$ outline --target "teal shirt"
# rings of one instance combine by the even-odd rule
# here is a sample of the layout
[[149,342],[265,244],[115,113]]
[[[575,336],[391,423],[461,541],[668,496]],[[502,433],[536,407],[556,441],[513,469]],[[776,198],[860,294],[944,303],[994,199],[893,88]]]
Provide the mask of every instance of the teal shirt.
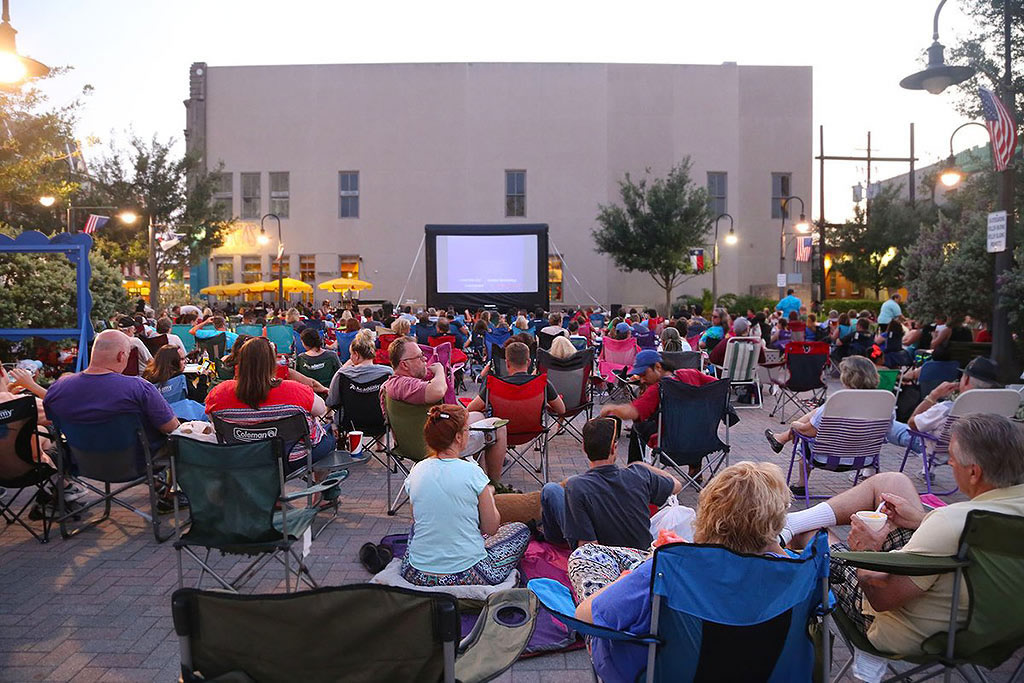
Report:
[[479,497],[490,480],[476,463],[454,458],[443,459],[431,457],[417,463],[406,480],[405,487],[413,506],[414,526],[408,549],[410,564],[420,571],[442,574],[452,574],[468,569],[487,557],[482,535],[479,528]]

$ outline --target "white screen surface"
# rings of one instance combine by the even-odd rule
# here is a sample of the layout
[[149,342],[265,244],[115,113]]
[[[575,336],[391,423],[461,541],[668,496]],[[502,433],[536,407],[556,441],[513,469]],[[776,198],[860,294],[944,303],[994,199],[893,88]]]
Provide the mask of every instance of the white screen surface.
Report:
[[437,293],[462,293],[473,292],[486,293],[531,292],[537,291],[538,284],[537,243],[538,237],[534,234],[518,235],[437,235],[436,240]]

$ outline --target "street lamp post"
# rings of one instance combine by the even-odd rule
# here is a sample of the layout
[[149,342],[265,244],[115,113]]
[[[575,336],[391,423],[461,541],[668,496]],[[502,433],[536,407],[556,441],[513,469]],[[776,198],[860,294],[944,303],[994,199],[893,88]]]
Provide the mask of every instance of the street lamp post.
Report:
[[283,288],[283,252],[284,252],[280,218],[275,214],[269,213],[262,216],[260,221],[261,231],[261,238],[266,241],[266,233],[264,223],[267,218],[272,218],[276,221],[279,237],[278,253],[277,257],[279,286],[278,289],[278,304],[280,308],[284,309]]
[[[1006,211],[1005,250],[995,253],[993,292],[992,337],[992,359],[996,361],[1002,379],[1013,379],[1016,374],[1012,341],[1006,308],[1000,304],[999,283],[1001,276],[1013,266],[1014,236],[1014,222],[1013,203],[1015,179],[1015,170],[1012,159],[1001,173],[997,203],[1000,208]],[[975,74],[972,67],[948,67],[942,64],[942,46],[937,43],[938,31],[938,16],[946,0],[941,0],[936,10],[933,29],[933,44],[929,49],[929,65],[927,69],[902,80],[899,85],[908,89],[924,89],[933,94],[937,94],[950,85],[961,83]],[[1003,0],[1004,73],[999,89],[1002,102],[1008,112],[1014,113],[1014,104],[1012,77],[1011,24],[1010,1]],[[933,68],[934,49],[937,53],[939,63]]]
[[728,218],[730,222],[730,227],[729,232],[725,239],[728,244],[732,245],[736,243],[737,239],[734,229],[734,221],[732,216],[727,213],[723,213],[715,218],[715,231],[712,270],[712,282],[713,308],[718,306],[717,287],[718,242],[719,228],[719,223],[722,218]]
[[[799,221],[794,224],[794,230],[799,233],[806,233],[811,229],[806,219],[804,202],[799,196],[789,196],[781,199],[780,249],[780,264],[779,273],[785,276],[785,220],[788,212],[787,208],[789,201],[794,199],[800,202],[801,208],[799,217]],[[780,299],[785,296],[786,285],[779,285]]]
[[985,128],[986,133],[988,129],[981,123],[971,121],[962,124],[955,129],[950,136],[950,154],[943,167],[939,176],[940,181],[945,187],[950,188],[955,187],[961,180],[963,175],[961,171],[957,166],[955,156],[953,149],[953,141],[955,134],[965,127],[973,125]]
[[2,22],[0,22],[0,84],[8,86],[16,86],[28,79],[46,76],[50,71],[49,67],[36,60],[18,54],[16,47],[16,37],[17,31],[10,25],[9,0],[2,0]]

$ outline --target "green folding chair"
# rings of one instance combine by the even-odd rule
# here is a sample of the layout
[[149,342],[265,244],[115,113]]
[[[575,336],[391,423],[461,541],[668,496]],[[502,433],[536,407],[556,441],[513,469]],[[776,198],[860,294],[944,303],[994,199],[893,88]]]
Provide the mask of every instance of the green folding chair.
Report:
[[[279,437],[245,443],[224,445],[177,437],[171,437],[171,470],[173,479],[190,500],[191,526],[187,533],[181,533],[182,524],[176,498],[175,502],[177,566],[180,588],[184,582],[182,552],[186,553],[201,566],[197,589],[208,572],[226,590],[235,592],[270,560],[275,559],[284,566],[286,591],[291,591],[291,580],[294,575],[296,589],[301,581],[314,588],[318,586],[306,566],[304,558],[312,539],[312,525],[319,511],[315,505],[297,509],[290,506],[293,501],[317,493],[330,494],[348,475],[347,469],[335,472],[319,484],[291,493],[285,492],[284,443]],[[218,573],[210,566],[209,559],[212,549],[225,554],[258,556],[232,581]],[[194,548],[205,548],[205,556],[201,558]],[[301,554],[295,549],[296,542],[305,549]]]
[[293,328],[289,325],[268,325],[266,328],[266,336],[275,346],[277,354],[290,354],[292,353],[295,334]]
[[898,394],[899,387],[900,371],[897,369],[878,369],[879,381],[878,389],[892,392]]
[[175,591],[171,599],[174,628],[180,643],[181,681],[301,681],[305,683],[376,683],[380,681],[406,681],[480,683],[495,679],[515,662],[533,634],[539,602],[526,588],[501,591],[490,595],[472,632],[460,642],[460,620],[457,602],[451,595],[370,584],[354,584],[289,594],[240,596],[219,592],[184,589]]
[[[982,680],[988,680],[980,668],[997,668],[1024,645],[1024,518],[985,510],[972,510],[967,516],[957,555],[950,557],[934,557],[901,552],[838,552],[833,556],[857,568],[908,576],[923,576],[947,573],[955,574],[948,631],[934,634],[921,643],[921,652],[902,656],[879,652],[840,609],[834,611],[834,621],[846,645],[879,657],[910,662],[917,666],[899,673],[890,665],[896,675],[886,680],[926,680],[942,672],[947,682],[955,669],[969,681],[968,668]],[[964,581],[969,595],[968,621],[963,627],[957,628],[957,606]],[[1008,680],[1017,681],[1024,670],[1023,660]],[[841,670],[835,680],[843,676],[852,664],[852,657]]]

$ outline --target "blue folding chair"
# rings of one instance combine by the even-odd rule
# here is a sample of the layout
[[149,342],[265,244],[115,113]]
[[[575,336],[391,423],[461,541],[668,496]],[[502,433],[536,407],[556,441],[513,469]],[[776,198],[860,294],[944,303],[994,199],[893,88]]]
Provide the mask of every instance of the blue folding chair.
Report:
[[162,397],[169,403],[180,401],[187,398],[187,382],[186,378],[183,374],[175,376],[160,384],[156,385]]
[[[652,557],[634,570],[638,580],[649,576],[650,626],[631,633],[576,620],[575,606],[569,589],[552,579],[533,579],[526,585],[554,617],[590,639],[596,674],[609,683],[625,679],[625,668],[632,674],[633,665],[646,661],[636,679],[649,682],[714,681],[812,681],[817,650],[808,632],[809,627],[822,634],[828,633],[828,591],[829,557],[827,535],[821,531],[797,558],[743,555],[717,545],[679,543],[660,546]],[[829,678],[829,648],[817,648],[823,681]]]
[[336,334],[337,353],[343,364],[350,359],[350,345],[358,333],[358,330],[354,331],[348,332],[341,332]]
[[238,324],[234,330],[237,335],[247,335],[251,337],[258,337],[263,335],[263,326],[251,324]]
[[[658,444],[653,450],[654,465],[670,467],[686,485],[700,491],[702,474],[706,471],[712,477],[720,467],[729,465],[729,427],[734,415],[729,402],[730,380],[723,379],[698,387],[668,377],[659,382],[660,404],[658,423]],[[699,469],[693,477],[681,465],[695,466]],[[719,435],[719,426],[724,423],[724,442]]]
[[955,381],[959,379],[960,373],[960,364],[956,361],[942,361],[928,360],[921,366],[918,378],[918,383],[921,397],[925,397],[942,383],[948,381]]
[[487,360],[491,361],[491,352],[493,347],[503,348],[504,344],[511,336],[511,332],[506,329],[496,329],[485,333],[484,338],[485,343],[484,345],[485,351],[488,355]]
[[[138,515],[151,524],[154,536],[159,543],[165,541],[174,530],[162,536],[157,511],[157,498],[155,473],[164,466],[155,463],[139,414],[132,413],[117,416],[100,423],[75,423],[54,419],[57,436],[57,468],[61,478],[71,478],[100,497],[69,513],[64,494],[64,487],[58,485],[58,523],[63,538],[68,538],[109,518],[112,502]],[[129,489],[144,484],[148,487],[150,512],[145,512],[117,497]],[[104,507],[104,515],[70,531],[67,522],[70,517],[78,518],[82,512],[102,503]],[[101,482],[102,489],[89,482]]]

